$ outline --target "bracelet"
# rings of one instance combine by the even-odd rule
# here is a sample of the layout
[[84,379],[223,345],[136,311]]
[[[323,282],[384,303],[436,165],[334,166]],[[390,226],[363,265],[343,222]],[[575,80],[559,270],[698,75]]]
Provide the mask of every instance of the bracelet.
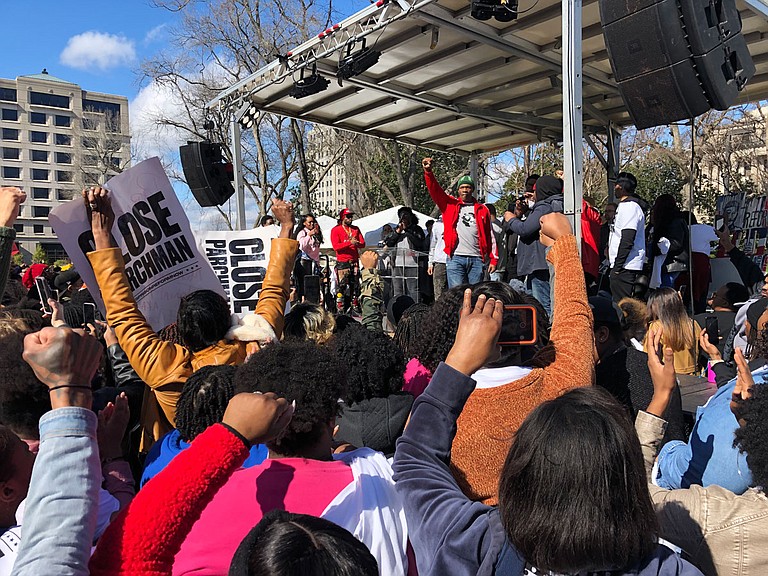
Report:
[[76,388],[81,389],[92,390],[91,386],[77,385],[61,385],[59,386],[51,387],[48,391],[50,392],[61,389],[68,388]]

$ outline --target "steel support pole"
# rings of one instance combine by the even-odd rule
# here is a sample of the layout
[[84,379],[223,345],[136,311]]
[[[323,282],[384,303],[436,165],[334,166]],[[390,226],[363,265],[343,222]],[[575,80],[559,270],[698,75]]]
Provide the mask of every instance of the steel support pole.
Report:
[[564,211],[570,220],[577,239],[577,245],[581,250],[581,227],[583,168],[583,119],[582,96],[582,0],[562,0],[562,60],[564,171]]
[[234,175],[234,183],[236,202],[236,230],[246,230],[245,194],[243,181],[242,160],[241,126],[233,114],[231,120],[231,144],[232,160]]
[[478,200],[485,203],[485,199],[486,193],[485,186],[481,186],[478,179],[479,169],[479,165],[478,156],[476,152],[472,152],[470,156],[470,175],[473,180],[475,184]]
[[607,202],[616,202],[615,193],[615,185],[618,175],[620,167],[620,158],[621,132],[612,125],[607,126],[607,183],[608,187]]

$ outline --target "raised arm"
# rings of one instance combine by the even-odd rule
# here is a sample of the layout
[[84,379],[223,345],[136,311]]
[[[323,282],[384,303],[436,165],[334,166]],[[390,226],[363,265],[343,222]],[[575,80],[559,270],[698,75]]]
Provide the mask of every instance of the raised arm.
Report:
[[278,238],[272,241],[270,259],[258,301],[254,312],[268,321],[274,330],[279,340],[284,326],[284,314],[286,302],[290,291],[290,278],[298,248],[298,242],[290,238],[294,223],[292,204],[276,199],[272,205],[272,211],[281,224],[281,230]]
[[433,160],[432,158],[424,158],[422,161],[426,186],[430,196],[441,212],[444,212],[451,200],[455,200],[451,196],[444,191],[437,181],[432,170]]
[[0,298],[4,294],[11,262],[11,254],[16,234],[14,224],[18,215],[20,205],[26,200],[26,193],[17,187],[0,187]]
[[[83,191],[83,195],[92,227],[96,250],[87,255],[93,269],[105,306],[107,323],[112,327],[125,354],[141,380],[154,389],[168,383],[184,380],[177,372],[179,367],[184,365],[189,352],[181,346],[164,341],[159,338],[139,310],[126,276],[122,252],[113,245],[111,230],[115,219],[107,189],[94,187]],[[167,414],[169,421],[173,422],[172,414]],[[162,398],[158,395],[158,401],[162,402]]]
[[90,576],[108,575],[137,576],[171,574],[174,557],[203,509],[232,474],[247,458],[251,444],[265,442],[274,438],[287,426],[293,414],[293,408],[284,398],[278,399],[273,393],[261,394],[241,393],[230,399],[222,424],[215,424],[197,437],[190,447],[171,461],[165,469],[145,485],[131,503],[108,528],[100,540],[90,563]]
[[[494,542],[488,535],[494,509],[477,502],[470,501],[461,491],[449,469],[451,445],[456,432],[456,421],[476,383],[468,376],[482,366],[495,351],[503,313],[502,303],[480,296],[473,311],[471,304],[471,289],[465,292],[461,320],[454,345],[445,362],[440,364],[426,390],[414,403],[409,424],[398,442],[393,464],[397,491],[402,495],[409,528],[409,535],[419,566],[425,567],[423,574],[449,574],[460,576],[477,573],[482,559],[486,557],[495,561],[502,542]],[[464,561],[457,565],[453,561],[458,554]],[[474,546],[477,550],[469,550],[466,546]]]
[[79,330],[74,331],[68,328],[45,328],[39,332],[26,335],[24,343],[24,359],[32,368],[37,378],[49,387],[52,410],[40,418],[40,447],[34,466],[26,502],[23,538],[12,574],[16,576],[37,576],[41,574],[58,574],[71,576],[88,575],[87,566],[97,522],[98,496],[101,478],[97,440],[97,417],[91,410],[91,381],[100,364],[102,349],[97,340]]
[[550,391],[558,392],[577,386],[594,384],[594,341],[592,313],[588,302],[582,266],[575,237],[572,233],[568,218],[559,213],[550,213],[541,218],[542,242],[551,246],[546,258],[554,267],[554,298],[553,319],[549,343],[535,358],[549,362],[545,369],[544,384]]

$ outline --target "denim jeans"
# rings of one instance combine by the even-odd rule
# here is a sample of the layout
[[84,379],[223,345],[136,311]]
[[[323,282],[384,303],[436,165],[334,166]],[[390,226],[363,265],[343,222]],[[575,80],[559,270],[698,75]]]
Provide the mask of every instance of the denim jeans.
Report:
[[548,270],[537,270],[526,276],[526,284],[534,297],[541,303],[550,319],[552,318],[551,299],[550,274]]
[[482,260],[479,256],[453,256],[447,258],[446,269],[448,288],[452,288],[464,284],[477,284],[483,280],[485,266]]
[[69,407],[49,411],[40,420],[40,446],[33,470],[25,507],[22,541],[13,571],[14,576],[49,574],[88,575],[88,564],[97,522],[98,495],[102,477],[96,436],[97,420],[96,414],[83,408]]

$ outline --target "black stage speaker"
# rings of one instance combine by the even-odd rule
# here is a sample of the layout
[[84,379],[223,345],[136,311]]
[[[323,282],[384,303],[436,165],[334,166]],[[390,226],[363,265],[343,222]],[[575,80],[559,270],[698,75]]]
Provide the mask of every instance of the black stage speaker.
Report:
[[202,142],[190,142],[180,147],[180,158],[186,180],[194,196],[200,205],[205,207],[221,205],[229,199],[234,193],[234,188],[232,184],[232,165],[222,161],[221,144],[204,141]]
[[734,104],[739,92],[754,73],[755,69],[741,31],[741,22],[734,0],[600,0],[601,19],[605,41],[614,75],[630,115],[638,128],[645,128],[694,117],[712,108],[725,109]]

